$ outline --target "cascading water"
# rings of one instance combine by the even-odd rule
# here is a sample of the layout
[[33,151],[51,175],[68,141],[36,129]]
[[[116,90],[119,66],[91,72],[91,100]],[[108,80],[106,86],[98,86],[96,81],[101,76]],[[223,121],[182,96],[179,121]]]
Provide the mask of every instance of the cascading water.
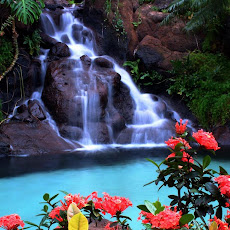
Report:
[[[74,130],[81,130],[81,134],[77,137],[73,138],[84,146],[88,145],[103,144],[133,144],[138,145],[145,144],[163,144],[164,140],[173,135],[173,123],[172,119],[167,119],[167,108],[165,103],[155,96],[146,94],[141,94],[133,82],[129,74],[114,61],[111,57],[103,56],[98,56],[94,50],[95,44],[92,31],[85,27],[78,19],[74,17],[70,9],[65,9],[60,19],[60,25],[56,25],[48,12],[42,14],[41,19],[42,26],[45,33],[59,42],[65,43],[69,48],[71,56],[67,59],[73,63],[71,78],[73,78],[74,88],[74,96],[68,101],[76,101],[78,106],[71,106],[77,110],[76,114],[80,114],[80,117],[70,118],[66,123]],[[121,94],[119,101],[114,97],[120,89],[121,83],[126,94]],[[46,57],[47,52],[42,57],[42,69],[45,70],[46,61],[44,61]],[[122,103],[129,100],[128,105],[123,105]],[[176,113],[174,119],[179,117]],[[126,107],[126,112],[121,110]],[[76,112],[72,109],[71,113]]]

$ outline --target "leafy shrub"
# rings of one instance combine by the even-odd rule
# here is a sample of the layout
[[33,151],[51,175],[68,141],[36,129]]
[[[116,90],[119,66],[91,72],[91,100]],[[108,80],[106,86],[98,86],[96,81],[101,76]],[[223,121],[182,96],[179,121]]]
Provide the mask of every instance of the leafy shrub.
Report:
[[171,79],[171,84],[168,90],[169,94],[175,93],[181,95],[203,126],[207,128],[211,128],[217,125],[222,125],[226,123],[230,116],[230,84],[229,80],[230,60],[221,54],[216,55],[209,53],[202,53],[197,51],[191,53],[187,58],[181,61],[173,61],[173,69],[171,72],[175,76]]
[[41,39],[40,34],[38,28],[37,30],[33,30],[35,31],[30,35],[24,36],[24,40],[23,44],[24,44],[28,47],[30,55],[39,55]]
[[10,65],[13,59],[13,46],[11,42],[5,37],[0,37],[0,74],[2,74]]

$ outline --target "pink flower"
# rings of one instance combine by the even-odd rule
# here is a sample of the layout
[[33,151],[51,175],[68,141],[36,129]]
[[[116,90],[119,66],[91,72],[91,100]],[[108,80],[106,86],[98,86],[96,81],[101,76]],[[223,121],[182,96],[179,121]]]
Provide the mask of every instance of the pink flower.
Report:
[[0,218],[0,227],[5,228],[7,230],[17,230],[19,226],[24,227],[24,222],[23,222],[18,214],[13,214],[5,216],[4,216]]
[[105,229],[114,230],[119,230],[119,226],[117,225],[113,227],[110,227],[110,224],[112,223],[108,223],[105,227]]
[[215,221],[217,223],[218,227],[218,229],[216,230],[229,230],[230,229],[228,225],[228,223],[225,223],[219,219],[215,216],[214,219],[210,219],[209,221],[211,222]]
[[170,137],[172,138],[167,141],[164,142],[168,145],[168,146],[174,150],[176,145],[179,143],[182,143],[185,148],[191,149],[191,147],[187,141],[181,138],[176,138]]
[[214,179],[218,184],[218,186],[220,190],[221,194],[225,195],[226,197],[230,198],[230,175],[221,175],[218,177],[214,178]]
[[182,124],[182,119],[180,119],[180,124],[177,122],[175,126],[176,132],[176,133],[180,135],[184,133],[187,128],[186,126],[188,122],[188,120],[186,120],[185,124]]
[[[176,212],[176,210],[173,211],[168,208],[170,207],[166,207],[163,211],[155,215],[151,214],[153,213],[149,213],[142,211],[141,210],[138,220],[141,220],[142,217],[144,217],[144,219],[142,219],[142,223],[145,224],[151,224],[152,229],[153,228],[162,229],[174,230],[172,229],[180,229],[179,221],[182,215],[182,211]],[[185,227],[187,227],[186,225]]]
[[217,146],[219,145],[218,144],[216,140],[215,139],[215,138],[212,133],[208,132],[204,132],[202,129],[200,130],[197,131],[199,132],[193,133],[192,137],[193,136],[199,144],[203,146],[207,149],[215,150],[215,151],[221,148]]

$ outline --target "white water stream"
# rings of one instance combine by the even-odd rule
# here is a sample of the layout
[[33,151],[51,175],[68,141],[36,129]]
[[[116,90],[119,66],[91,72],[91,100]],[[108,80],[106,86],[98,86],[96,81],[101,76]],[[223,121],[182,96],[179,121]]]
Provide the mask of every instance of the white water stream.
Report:
[[[141,94],[135,85],[127,71],[118,65],[111,57],[102,56],[112,62],[114,71],[120,74],[122,82],[128,86],[135,105],[135,110],[132,123],[130,124],[126,124],[126,130],[130,130],[132,133],[131,141],[127,146],[155,146],[164,145],[164,141],[173,134],[173,120],[165,117],[165,111],[162,106],[167,108],[166,103],[161,100],[154,101],[150,94]],[[92,61],[98,57],[94,49],[95,45],[95,42],[92,31],[84,26],[78,19],[74,17],[72,13],[73,9],[65,9],[60,19],[60,25],[56,25],[49,13],[43,13],[41,17],[41,22],[45,33],[58,41],[63,42],[65,41],[69,48],[71,53],[70,59],[77,60],[81,66],[75,69],[76,75],[83,69],[80,59],[83,55],[87,55]],[[78,142],[84,146],[89,147],[93,145],[102,146],[91,139],[92,126],[88,120],[97,120],[99,115],[95,108],[99,107],[99,97],[96,93],[94,97],[89,98],[89,90],[95,89],[96,85],[95,76],[93,79],[93,71],[91,66],[89,72],[90,79],[90,83],[85,84],[83,80],[76,77],[76,83],[77,93],[76,98],[80,98],[82,105],[82,109],[83,133],[82,137]],[[42,71],[41,82],[44,82],[45,73],[47,66],[46,61],[48,50],[44,50],[40,58],[42,66]],[[111,127],[107,124],[111,142],[110,144],[115,145],[117,144]],[[41,101],[42,88],[40,88],[33,94],[32,98]],[[111,104],[111,86],[108,85],[108,104]],[[174,120],[179,120],[179,116],[176,112],[171,111]],[[49,115],[47,118],[54,128],[55,124]],[[73,34],[73,28],[75,28],[75,32]]]

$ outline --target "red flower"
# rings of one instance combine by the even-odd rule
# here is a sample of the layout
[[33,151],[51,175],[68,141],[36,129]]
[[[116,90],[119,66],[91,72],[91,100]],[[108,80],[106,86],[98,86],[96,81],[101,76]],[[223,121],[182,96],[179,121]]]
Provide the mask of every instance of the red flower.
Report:
[[24,223],[21,219],[19,215],[15,214],[11,214],[11,215],[4,216],[0,218],[0,227],[5,228],[7,230],[17,230],[19,226],[24,227]]
[[105,229],[114,230],[119,230],[119,226],[117,225],[113,227],[110,227],[110,224],[112,223],[108,223],[105,227]]
[[95,196],[93,201],[96,209],[101,209],[103,214],[108,213],[113,217],[118,212],[122,212],[130,206],[132,206],[132,205],[131,201],[127,198],[116,196],[110,196],[110,195],[106,193],[102,193],[104,194],[103,198],[99,198]]
[[230,217],[230,211],[228,209],[227,211],[227,215],[225,216],[225,220],[229,219]]
[[167,229],[171,230],[176,229],[180,229],[179,221],[182,215],[182,211],[178,212],[170,210],[169,207],[166,207],[163,211],[155,215],[151,214],[153,213],[148,213],[143,211],[142,210],[138,219],[139,221],[143,216],[144,218],[142,221],[143,224],[151,224],[152,229],[153,228],[162,229]]
[[219,145],[218,144],[215,139],[212,133],[208,132],[204,132],[202,129],[200,130],[197,131],[199,132],[193,133],[192,137],[193,136],[199,144],[203,146],[207,149],[212,149],[216,151],[217,150],[221,148],[217,146]]
[[186,126],[188,122],[188,120],[186,120],[185,124],[182,124],[182,119],[180,119],[180,124],[177,122],[175,126],[176,132],[176,133],[180,135],[184,133],[187,128]]
[[230,198],[230,175],[222,175],[216,178],[213,179],[218,183],[218,186],[220,190],[221,194],[225,195],[226,197]]
[[73,202],[76,204],[79,209],[83,208],[88,202],[88,200],[90,196],[86,197],[80,196],[80,194],[74,194],[76,195],[69,194],[64,197],[66,204],[68,210],[69,205]]
[[218,227],[218,229],[216,230],[229,230],[230,228],[228,227],[228,223],[225,223],[219,219],[215,216],[214,219],[210,219],[210,223],[211,222],[215,221],[217,223]]
[[187,141],[181,138],[176,138],[170,137],[172,138],[167,141],[164,142],[168,145],[168,146],[174,150],[176,145],[179,143],[182,143],[184,146],[185,147],[189,149],[191,149],[191,147]]
[[[193,158],[187,153],[183,151],[183,157],[182,155],[181,161],[186,162],[192,163],[193,165],[194,161]],[[171,153],[166,159],[167,160],[169,158],[174,157],[177,155],[175,153]]]
[[60,216],[60,212],[61,210],[64,211],[68,210],[64,208],[66,207],[60,206],[59,206],[55,208],[50,212],[49,217],[53,218],[51,219],[56,219],[60,222],[64,221],[62,220],[64,219]]

